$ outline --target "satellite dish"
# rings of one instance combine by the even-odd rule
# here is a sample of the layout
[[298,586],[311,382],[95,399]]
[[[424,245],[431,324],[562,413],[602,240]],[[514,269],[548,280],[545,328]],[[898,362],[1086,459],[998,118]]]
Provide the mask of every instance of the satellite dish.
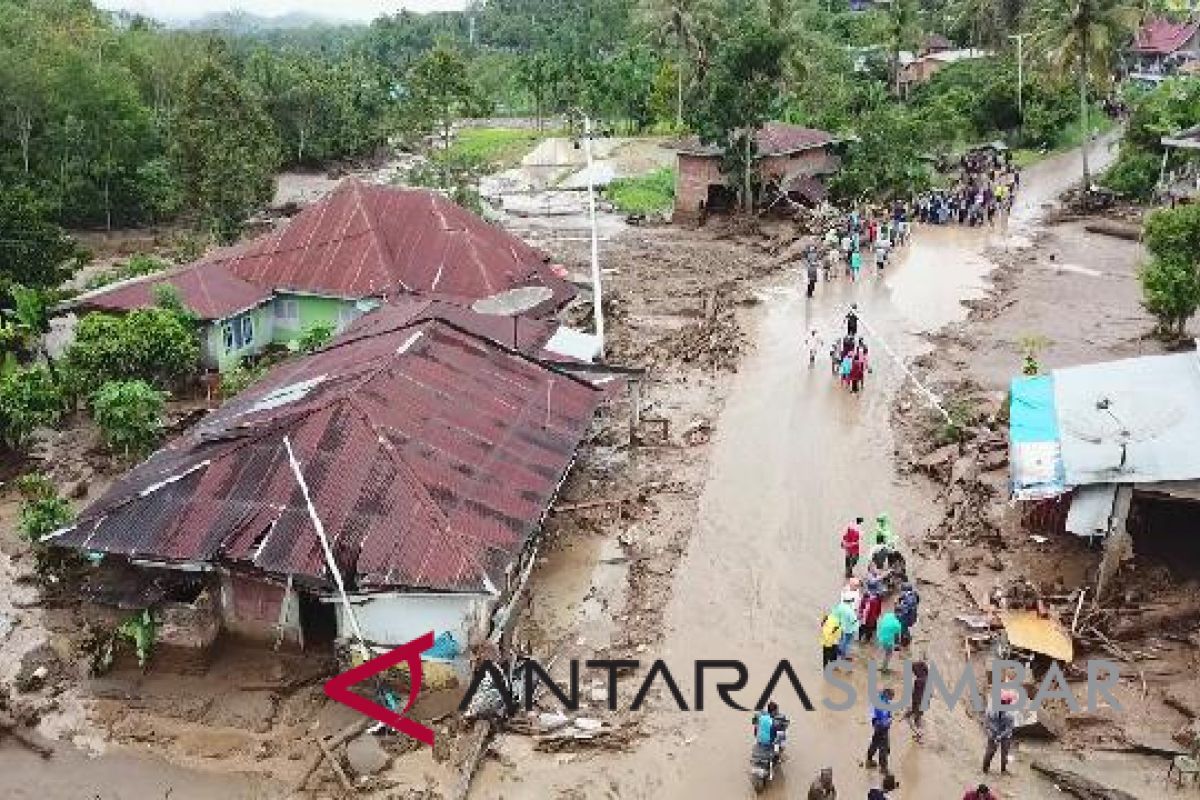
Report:
[[528,311],[549,300],[553,297],[553,290],[543,286],[527,286],[504,291],[491,296],[479,299],[470,306],[476,313],[504,316],[516,316]]
[[1097,396],[1092,403],[1073,410],[1062,416],[1062,427],[1076,438],[1093,445],[1109,445],[1119,448],[1119,471],[1126,467],[1128,445],[1158,438],[1177,424],[1185,415],[1184,409],[1170,399],[1146,392],[1130,391],[1116,391]]

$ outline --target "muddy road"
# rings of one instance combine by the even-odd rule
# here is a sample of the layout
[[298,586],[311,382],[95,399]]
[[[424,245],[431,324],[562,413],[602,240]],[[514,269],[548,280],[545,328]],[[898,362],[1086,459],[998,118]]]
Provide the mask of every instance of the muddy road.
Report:
[[[966,317],[963,302],[986,292],[990,249],[1026,247],[1043,206],[1078,178],[1078,156],[1070,153],[1030,167],[1008,226],[991,229],[923,227],[881,275],[865,274],[856,285],[842,279],[820,284],[812,301],[805,298],[794,273],[762,291],[753,348],[737,374],[716,425],[708,473],[690,546],[674,574],[662,645],[641,658],[663,657],[679,681],[685,697],[692,697],[692,662],[701,659],[739,659],[747,665],[751,680],[737,699],[751,707],[781,659],[789,659],[818,710],[806,714],[785,680],[775,695],[793,718],[790,759],[770,797],[802,797],[819,768],[832,765],[839,791],[849,797],[864,796],[876,774],[860,767],[869,736],[865,670],[858,668],[851,681],[859,691],[860,707],[842,713],[824,710],[817,631],[823,613],[835,602],[842,583],[839,535],[851,519],[889,511],[901,536],[921,536],[933,518],[929,500],[919,486],[896,475],[889,418],[892,398],[905,375],[896,358],[905,361],[928,347],[921,335]],[[486,768],[472,797],[749,797],[750,714],[723,707],[712,690],[710,679],[705,712],[681,714],[664,702],[642,722],[650,733],[633,753],[522,763],[516,776]],[[934,711],[925,744],[915,745],[903,723],[892,728],[892,767],[906,797],[957,797],[977,778],[982,739],[979,725],[960,712]],[[872,370],[862,394],[852,395],[832,378],[827,356],[810,369],[802,343],[807,330],[817,329],[827,343],[844,331],[843,317],[850,303],[859,305],[872,353]],[[916,649],[948,669],[961,664],[961,640],[938,637],[935,625],[917,626]],[[1056,797],[1055,790],[1020,765],[1016,776],[997,782],[1003,796]],[[1096,144],[1096,161],[1110,158],[1108,142]]]

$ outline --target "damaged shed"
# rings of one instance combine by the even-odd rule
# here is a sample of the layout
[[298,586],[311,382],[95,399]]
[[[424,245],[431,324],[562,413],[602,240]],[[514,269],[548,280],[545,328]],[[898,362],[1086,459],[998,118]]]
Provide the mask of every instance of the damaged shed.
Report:
[[[451,658],[487,632],[493,611],[511,597],[533,555],[539,526],[573,460],[602,396],[594,386],[501,343],[499,336],[514,323],[483,318],[461,310],[455,315],[438,315],[438,306],[414,300],[408,308],[367,316],[319,353],[282,365],[128,473],[70,527],[48,537],[51,544],[94,553],[135,568],[203,578],[224,629],[251,637],[318,647],[351,634],[320,539],[325,537],[366,639],[373,644],[392,645],[434,630],[442,653]],[[532,323],[517,330],[520,348],[536,349],[551,332]]]
[[1010,416],[1011,460],[1014,497],[1019,500],[1040,500],[1070,496],[1069,509],[1060,523],[1067,533],[1104,541],[1105,553],[1100,569],[1101,587],[1113,577],[1121,562],[1136,553],[1157,555],[1177,564],[1200,564],[1200,539],[1195,538],[1196,520],[1200,518],[1200,351],[1140,357],[1055,370],[1051,375],[1013,380]]

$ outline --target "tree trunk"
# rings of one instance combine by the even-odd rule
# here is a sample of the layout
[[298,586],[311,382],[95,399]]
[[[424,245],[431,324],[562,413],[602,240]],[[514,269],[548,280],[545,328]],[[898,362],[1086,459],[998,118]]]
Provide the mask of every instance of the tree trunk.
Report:
[[1087,56],[1088,39],[1086,32],[1081,39],[1080,62],[1079,67],[1078,86],[1080,98],[1080,118],[1083,141],[1081,150],[1082,164],[1083,189],[1086,193],[1091,188],[1091,177],[1089,164],[1090,131],[1088,107],[1088,65]]
[[754,206],[751,182],[751,172],[753,167],[752,160],[752,140],[753,132],[746,132],[745,137],[743,175],[743,197],[744,209],[747,214],[752,213]]
[[306,130],[302,124],[298,130],[297,163],[303,163],[303,158],[306,141]]

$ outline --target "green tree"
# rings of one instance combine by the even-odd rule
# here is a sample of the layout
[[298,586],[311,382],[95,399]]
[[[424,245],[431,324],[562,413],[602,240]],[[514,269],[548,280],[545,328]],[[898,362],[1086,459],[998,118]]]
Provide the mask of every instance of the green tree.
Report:
[[747,13],[730,20],[735,27],[720,38],[712,66],[705,74],[694,101],[688,105],[687,118],[704,143],[718,146],[723,154],[723,170],[740,189],[744,209],[748,212],[755,206],[752,182],[756,132],[770,117],[778,95],[782,72],[782,60],[788,44],[783,32],[773,27],[761,16]]
[[48,370],[44,366],[36,365],[30,367],[7,370],[0,374],[0,438],[11,449],[21,452],[25,449],[34,430],[40,427],[51,427],[59,421],[65,409],[63,396]]
[[162,437],[165,403],[164,394],[142,380],[127,381],[111,381],[104,383],[92,398],[92,414],[110,448],[127,456],[141,456],[152,450]]
[[893,90],[898,97],[901,92],[900,82],[901,74],[901,51],[908,49],[913,51],[921,33],[917,0],[892,0],[888,12],[888,43],[890,59],[890,67]]
[[1078,93],[1080,128],[1085,138],[1081,153],[1082,178],[1085,189],[1092,185],[1088,155],[1091,127],[1089,119],[1089,89],[1093,86],[1107,87],[1111,83],[1113,66],[1119,49],[1128,38],[1140,15],[1138,9],[1120,0],[1041,0],[1036,10],[1033,52],[1044,53],[1054,73],[1062,78],[1073,72]]
[[82,252],[66,232],[53,221],[51,207],[31,190],[23,187],[13,187],[0,191],[0,308],[10,305],[12,286],[18,284],[33,288],[47,289],[56,288],[73,274],[82,260]]
[[640,11],[643,23],[649,30],[652,41],[671,49],[674,57],[675,98],[675,125],[682,128],[686,75],[698,72],[696,65],[702,61],[704,50],[704,30],[713,26],[711,0],[642,0]]
[[411,120],[423,130],[436,130],[441,137],[443,149],[448,149],[451,129],[456,116],[472,101],[473,88],[468,79],[466,60],[460,51],[446,44],[439,44],[416,62],[408,71],[406,82],[406,102]]
[[1147,309],[1158,318],[1162,331],[1172,336],[1182,336],[1188,321],[1200,307],[1200,205],[1189,205],[1171,209],[1159,209],[1146,218],[1144,240],[1151,258],[1140,274],[1143,292],[1143,301]]
[[189,76],[178,112],[178,123],[174,139],[174,158],[181,177],[184,195],[199,211],[204,221],[221,240],[228,242],[235,238],[245,218],[273,196],[274,174],[279,162],[278,143],[269,119],[258,102],[228,69],[210,57]]
[[127,381],[143,380],[163,389],[169,389],[194,375],[199,367],[200,348],[194,326],[186,316],[169,309],[154,307],[139,309],[122,316],[92,313],[82,318],[77,326],[75,340],[67,350],[64,359],[72,388],[80,394],[109,380]]

